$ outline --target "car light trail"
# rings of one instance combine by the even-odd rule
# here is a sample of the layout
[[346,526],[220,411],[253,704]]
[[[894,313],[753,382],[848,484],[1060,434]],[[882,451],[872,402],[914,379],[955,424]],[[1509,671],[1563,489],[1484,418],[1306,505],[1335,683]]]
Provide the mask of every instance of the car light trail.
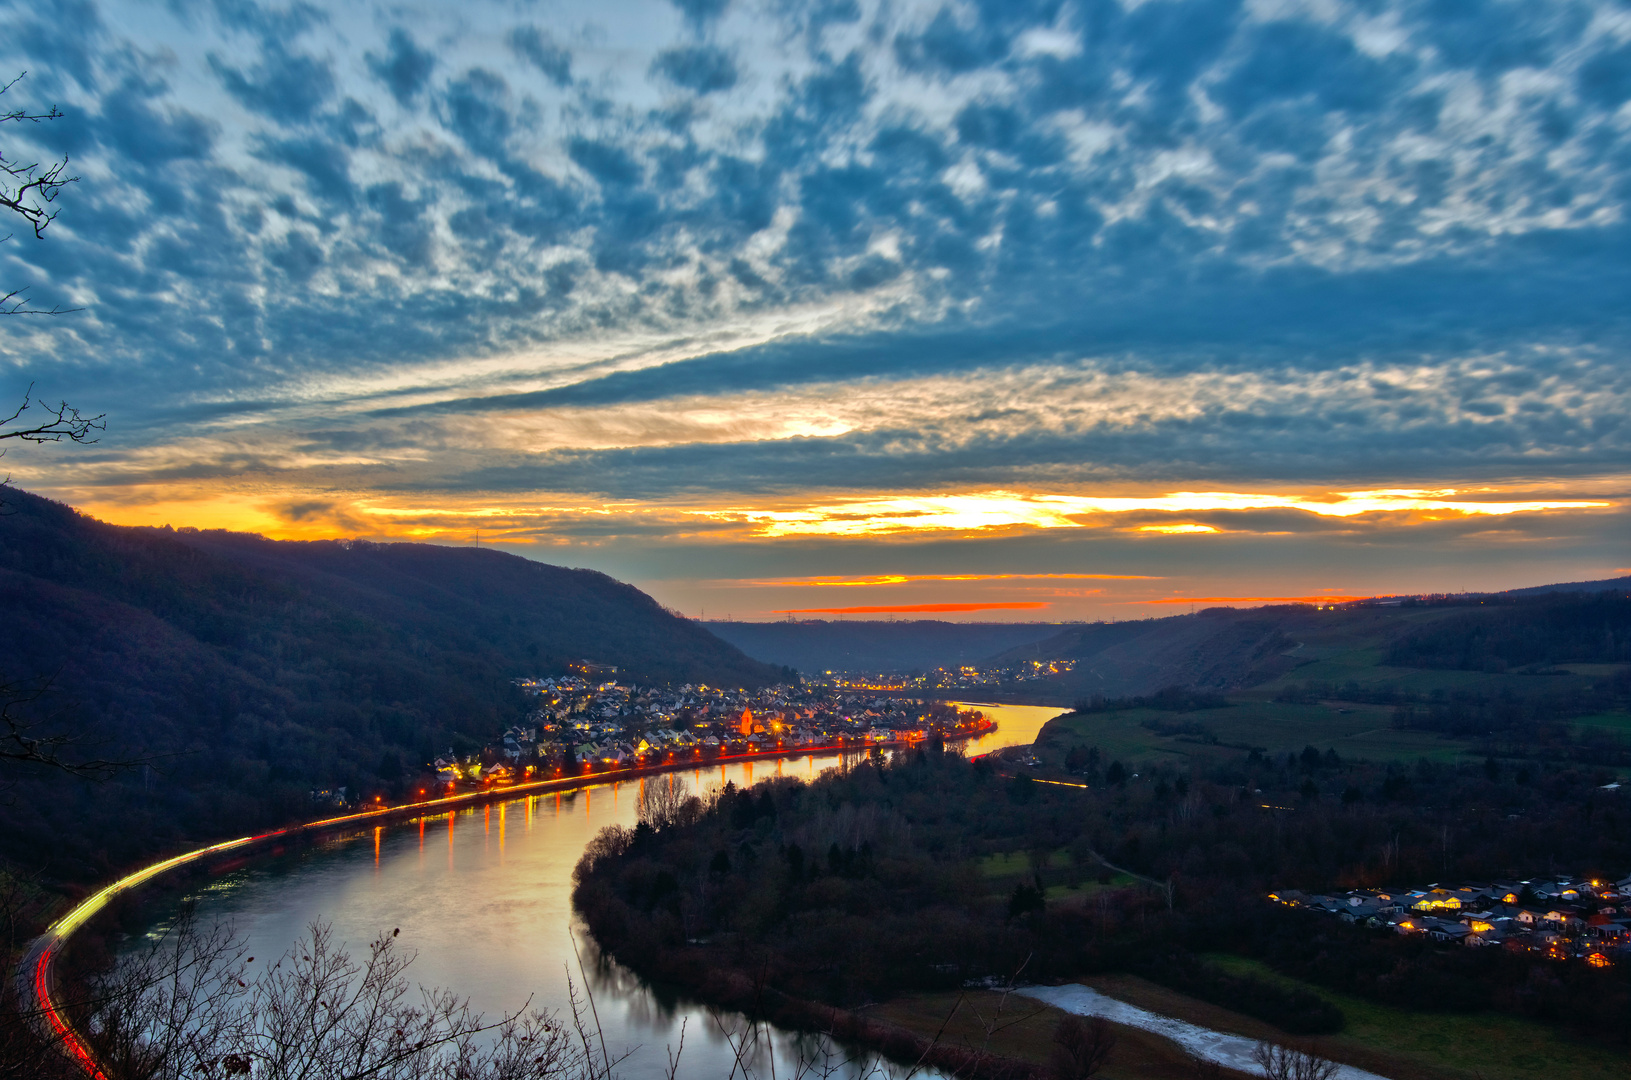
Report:
[[[91,1048],[68,1021],[54,995],[53,964],[71,936],[116,897],[138,887],[171,870],[217,854],[251,848],[268,840],[378,822],[384,819],[435,816],[440,812],[511,798],[530,792],[557,792],[696,767],[697,761],[667,762],[619,767],[579,775],[503,786],[340,815],[210,845],[156,862],[110,883],[83,900],[32,943],[17,971],[18,988],[24,997],[32,996],[51,1037],[91,1080],[110,1080]],[[826,744],[719,755],[708,760],[709,764],[910,747],[918,738],[881,741],[843,739]],[[946,734],[946,741],[953,742],[989,733],[997,728],[995,722],[985,718],[978,724]]]

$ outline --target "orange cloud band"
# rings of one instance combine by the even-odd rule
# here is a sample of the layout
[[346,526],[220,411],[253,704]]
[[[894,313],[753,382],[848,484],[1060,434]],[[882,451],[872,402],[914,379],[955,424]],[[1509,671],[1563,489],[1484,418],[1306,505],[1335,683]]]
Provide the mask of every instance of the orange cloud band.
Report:
[[1162,580],[1160,576],[1078,573],[1042,573],[1032,574],[1015,573],[1009,574],[898,575],[887,574],[855,579],[820,577],[757,580],[746,583],[753,585],[832,587],[866,587],[927,582],[966,582],[1040,580]]
[[1050,606],[1048,602],[991,602],[987,603],[950,603],[907,605],[881,605],[777,610],[772,614],[872,614],[895,613],[949,613],[1000,610],[1038,609]]
[[1218,597],[1178,597],[1140,601],[1145,604],[1231,603],[1304,603],[1319,604],[1347,602],[1364,598],[1346,595],[1328,595],[1315,596],[1252,597],[1248,596]]

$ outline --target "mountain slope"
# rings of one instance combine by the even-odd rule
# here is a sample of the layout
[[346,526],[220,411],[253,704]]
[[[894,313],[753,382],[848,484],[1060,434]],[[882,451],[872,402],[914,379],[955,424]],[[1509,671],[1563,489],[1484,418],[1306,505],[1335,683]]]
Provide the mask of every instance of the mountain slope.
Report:
[[1076,662],[1072,671],[1026,686],[1029,695],[1059,703],[1097,696],[1116,698],[1149,695],[1165,687],[1180,686],[1220,692],[1260,685],[1333,653],[1368,648],[1375,664],[1494,672],[1567,663],[1616,663],[1631,660],[1631,608],[1623,580],[1603,589],[1522,590],[1516,593],[1415,598],[1321,609],[1306,605],[1208,609],[1194,614],[1133,622],[1075,626],[1045,641],[997,655],[987,662],[999,665],[1029,659],[1068,659]]
[[935,620],[891,621],[862,620],[850,621],[804,620],[764,623],[709,621],[702,625],[761,661],[793,667],[809,675],[826,671],[904,672],[973,663],[1000,651],[1021,647],[1053,636],[1060,629],[1056,623],[957,623]]
[[89,735],[76,752],[90,756],[147,757],[153,767],[94,787],[46,774],[0,774],[13,790],[0,804],[0,856],[52,850],[66,876],[85,877],[177,838],[249,829],[306,813],[310,788],[344,784],[355,790],[396,792],[414,783],[422,763],[451,743],[485,742],[527,711],[513,677],[556,672],[575,658],[614,664],[630,679],[761,686],[779,675],[689,621],[672,616],[642,592],[599,573],[548,566],[490,550],[347,542],[278,542],[250,535],[115,527],[24,492],[6,490],[0,535],[0,681],[52,682],[49,694],[17,708],[43,728]]

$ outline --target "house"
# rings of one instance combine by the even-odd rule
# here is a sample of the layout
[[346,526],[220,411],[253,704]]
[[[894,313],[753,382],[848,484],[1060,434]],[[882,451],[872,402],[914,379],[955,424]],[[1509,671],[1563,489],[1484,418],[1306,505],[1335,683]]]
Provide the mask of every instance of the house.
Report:
[[1426,931],[1430,937],[1441,942],[1462,943],[1473,933],[1469,927],[1460,923],[1441,920],[1429,920],[1434,924],[1427,927]]

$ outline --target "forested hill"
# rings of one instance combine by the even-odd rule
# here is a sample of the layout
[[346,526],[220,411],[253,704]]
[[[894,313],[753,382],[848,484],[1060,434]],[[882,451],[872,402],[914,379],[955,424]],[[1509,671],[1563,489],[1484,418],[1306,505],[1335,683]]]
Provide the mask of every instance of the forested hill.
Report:
[[1333,654],[1366,655],[1366,664],[1494,672],[1543,670],[1564,663],[1610,664],[1631,661],[1631,578],[1503,593],[1408,597],[1323,608],[1301,604],[1242,609],[1213,607],[1191,615],[1069,627],[1052,638],[995,657],[990,663],[998,666],[1030,659],[1074,660],[1072,671],[1025,686],[1032,698],[1064,702],[1103,696],[1111,699],[1147,695],[1172,686],[1224,692],[1263,684]]
[[827,671],[872,672],[908,672],[982,661],[996,654],[1049,638],[1061,631],[1058,623],[958,623],[935,620],[888,621],[872,620],[839,621],[805,620],[767,623],[709,621],[703,625],[755,658],[812,674]]
[[47,775],[0,774],[10,796],[0,800],[0,857],[52,850],[59,863],[51,873],[84,878],[175,836],[214,836],[308,813],[310,789],[335,785],[394,793],[414,783],[424,762],[449,745],[488,741],[525,714],[525,702],[509,681],[520,675],[559,673],[574,658],[614,664],[630,679],[762,686],[780,675],[693,623],[671,615],[641,591],[596,572],[549,566],[491,550],[354,542],[279,542],[251,535],[110,526],[33,495],[6,488],[0,538],[0,680],[25,687],[51,676],[49,693],[12,709],[54,730],[94,733],[70,754],[149,757],[154,765],[96,786]]

